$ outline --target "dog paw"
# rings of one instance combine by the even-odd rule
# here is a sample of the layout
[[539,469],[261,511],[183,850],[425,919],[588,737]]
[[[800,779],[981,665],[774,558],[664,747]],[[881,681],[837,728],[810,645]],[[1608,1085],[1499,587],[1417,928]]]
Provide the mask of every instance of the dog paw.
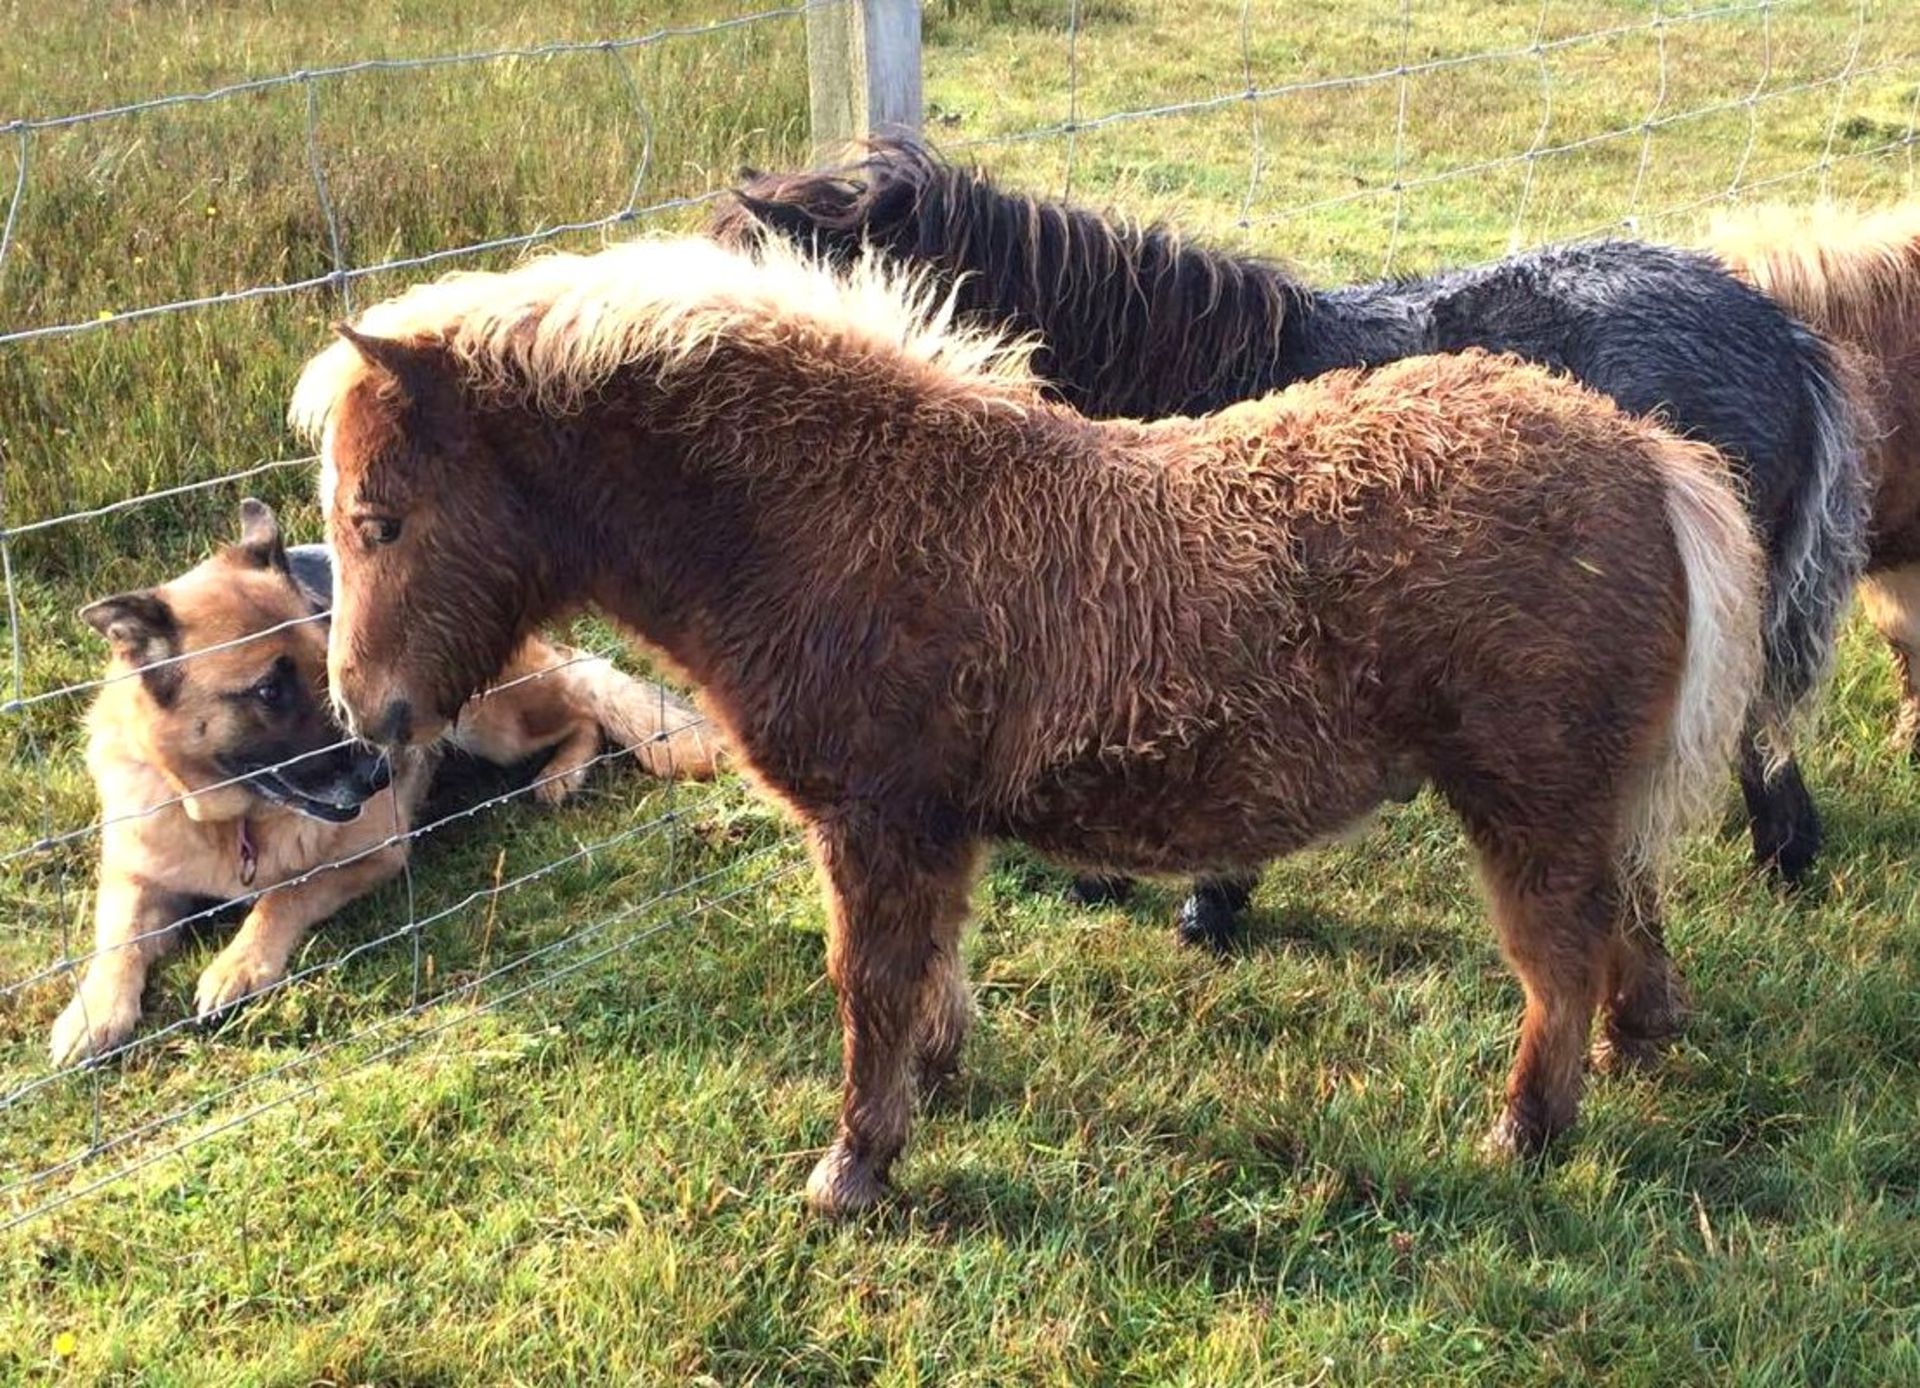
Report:
[[196,990],[196,1015],[203,1020],[215,1019],[284,978],[284,967],[258,957],[246,951],[229,948],[218,955],[201,975]]
[[888,1194],[889,1187],[884,1177],[869,1163],[857,1157],[841,1141],[837,1141],[815,1167],[806,1185],[806,1203],[815,1213],[836,1218],[858,1214],[875,1206]]
[[49,1051],[52,1062],[56,1067],[68,1067],[107,1053],[122,1045],[132,1036],[141,1014],[140,998],[137,993],[126,995],[102,991],[94,992],[82,990],[57,1017],[50,1036]]
[[533,787],[533,798],[542,805],[550,808],[562,805],[585,785],[588,772],[583,768],[542,780]]

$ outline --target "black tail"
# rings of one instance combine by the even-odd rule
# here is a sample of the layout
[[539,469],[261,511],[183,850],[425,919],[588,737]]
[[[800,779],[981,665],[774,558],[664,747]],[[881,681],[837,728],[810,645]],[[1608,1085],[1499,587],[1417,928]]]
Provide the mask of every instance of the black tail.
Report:
[[867,243],[894,257],[932,266],[948,285],[958,284],[958,307],[967,315],[1041,336],[1035,369],[1069,403],[1090,416],[1151,418],[1212,411],[1282,384],[1282,330],[1290,315],[1304,311],[1311,294],[1276,263],[1189,246],[1168,228],[1114,222],[1083,209],[999,190],[984,174],[947,164],[915,141],[890,138],[870,141],[863,158],[839,168],[788,174],[748,173],[708,229],[723,240],[738,240],[762,227],[829,257],[847,258]]
[[1819,688],[1829,668],[1842,620],[1866,562],[1870,496],[1863,455],[1871,424],[1867,405],[1842,361],[1825,341],[1795,324],[1805,389],[1803,412],[1809,448],[1786,498],[1769,549],[1763,632],[1767,666],[1756,717],[1774,755],[1785,755],[1787,731]]

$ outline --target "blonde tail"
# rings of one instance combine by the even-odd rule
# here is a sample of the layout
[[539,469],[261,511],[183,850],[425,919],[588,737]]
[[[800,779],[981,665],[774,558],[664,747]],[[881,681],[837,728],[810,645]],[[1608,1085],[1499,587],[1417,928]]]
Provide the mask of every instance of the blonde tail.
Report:
[[1641,871],[1657,868],[1670,842],[1713,811],[1720,802],[1739,739],[1763,682],[1762,610],[1766,558],[1754,536],[1721,454],[1707,445],[1665,438],[1654,456],[1664,476],[1669,524],[1686,579],[1688,605],[1685,660],[1664,748],[1634,808],[1625,847],[1630,867]]

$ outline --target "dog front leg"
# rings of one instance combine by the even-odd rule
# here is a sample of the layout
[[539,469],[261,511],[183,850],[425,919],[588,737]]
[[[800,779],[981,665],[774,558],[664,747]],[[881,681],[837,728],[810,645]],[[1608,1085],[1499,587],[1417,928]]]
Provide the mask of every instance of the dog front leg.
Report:
[[201,974],[196,991],[196,1012],[203,1019],[214,1018],[274,986],[286,977],[288,962],[314,926],[401,871],[406,861],[406,846],[397,843],[367,857],[321,873],[292,887],[270,889],[255,902],[237,934]]
[[114,1050],[129,1040],[140,1017],[148,966],[169,952],[177,936],[177,922],[192,906],[186,898],[129,877],[103,877],[97,892],[95,946],[75,995],[52,1027],[49,1050],[55,1066],[69,1066]]

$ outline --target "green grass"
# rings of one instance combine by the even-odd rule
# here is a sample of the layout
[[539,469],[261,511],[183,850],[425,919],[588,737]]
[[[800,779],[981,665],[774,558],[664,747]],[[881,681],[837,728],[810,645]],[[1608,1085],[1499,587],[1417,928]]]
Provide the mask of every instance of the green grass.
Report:
[[[1066,906],[1057,872],[1007,851],[981,886],[970,954],[982,1010],[963,1081],[919,1125],[896,1206],[848,1228],[807,1220],[797,1190],[830,1129],[839,1069],[817,894],[787,830],[737,784],[668,792],[611,769],[558,814],[516,803],[434,834],[415,859],[418,916],[598,843],[552,873],[445,915],[410,942],[366,948],[407,918],[403,885],[375,894],[318,934],[300,964],[321,971],[212,1035],[181,1029],[113,1069],[54,1082],[0,1115],[0,1183],[179,1110],[184,1116],[10,1202],[78,1197],[0,1237],[0,1381],[954,1383],[1920,1382],[1919,928],[1920,773],[1885,752],[1893,689],[1884,655],[1856,628],[1807,764],[1832,830],[1825,882],[1788,903],[1748,875],[1736,826],[1688,850],[1671,922],[1699,1022],[1658,1074],[1596,1085],[1562,1157],[1538,1173],[1489,1168],[1475,1154],[1508,1059],[1519,995],[1495,953],[1451,821],[1424,798],[1364,842],[1271,870],[1244,951],[1221,964],[1169,946],[1170,891],[1096,913]],[[1832,153],[1831,191],[1881,200],[1912,193],[1912,150],[1865,154],[1903,135],[1920,92],[1920,20],[1891,4],[1869,7],[1854,81],[1793,91],[1840,71],[1855,34],[1853,5],[1783,5],[1771,19],[1767,101],[1641,131],[1641,121],[1739,99],[1762,78],[1762,24],[1751,14],[1670,24],[1665,100],[1653,32],[1544,50],[1553,117],[1541,134],[1542,65],[1529,58],[1446,68],[1398,83],[1320,89],[976,151],[1007,177],[1122,206],[1281,255],[1324,278],[1413,270],[1635,218],[1648,235],[1694,235],[1702,199],[1742,178],[1785,200],[1819,192],[1821,176],[1782,177]],[[806,147],[800,25],[790,20],[633,52],[633,90],[603,53],[321,84],[315,133],[353,264],[603,215],[626,204],[651,116],[643,205],[719,187],[739,162],[792,163]],[[324,272],[331,266],[296,89],[37,135],[16,244],[0,274],[0,326],[26,326]],[[342,302],[315,292],[0,348],[0,473],[14,524],[299,453],[279,422],[288,383]],[[253,4],[16,6],[0,54],[0,116],[54,113],[344,60],[633,33],[727,14],[708,0],[658,4]],[[1251,7],[1247,53],[1228,0],[1085,0],[1077,55],[1082,118],[1339,74],[1532,43],[1648,19],[1641,4],[1420,2],[1404,35],[1397,3]],[[15,541],[26,693],[90,677],[102,653],[71,614],[86,598],[179,571],[231,526],[236,485]],[[1067,118],[1065,3],[995,0],[928,9],[927,92],[940,141],[988,140]],[[0,853],[92,818],[74,699],[0,721]],[[0,979],[20,978],[89,936],[89,843],[0,865]],[[0,1093],[36,1081],[64,980],[0,1001]],[[148,1029],[178,1022],[223,931],[209,929],[157,976]],[[310,472],[290,467],[252,483],[311,536]],[[1464,165],[1617,132],[1561,155],[1450,179]],[[18,144],[0,136],[0,189],[11,188]],[[406,277],[358,283],[362,303]],[[139,1173],[81,1194],[129,1160]]]

